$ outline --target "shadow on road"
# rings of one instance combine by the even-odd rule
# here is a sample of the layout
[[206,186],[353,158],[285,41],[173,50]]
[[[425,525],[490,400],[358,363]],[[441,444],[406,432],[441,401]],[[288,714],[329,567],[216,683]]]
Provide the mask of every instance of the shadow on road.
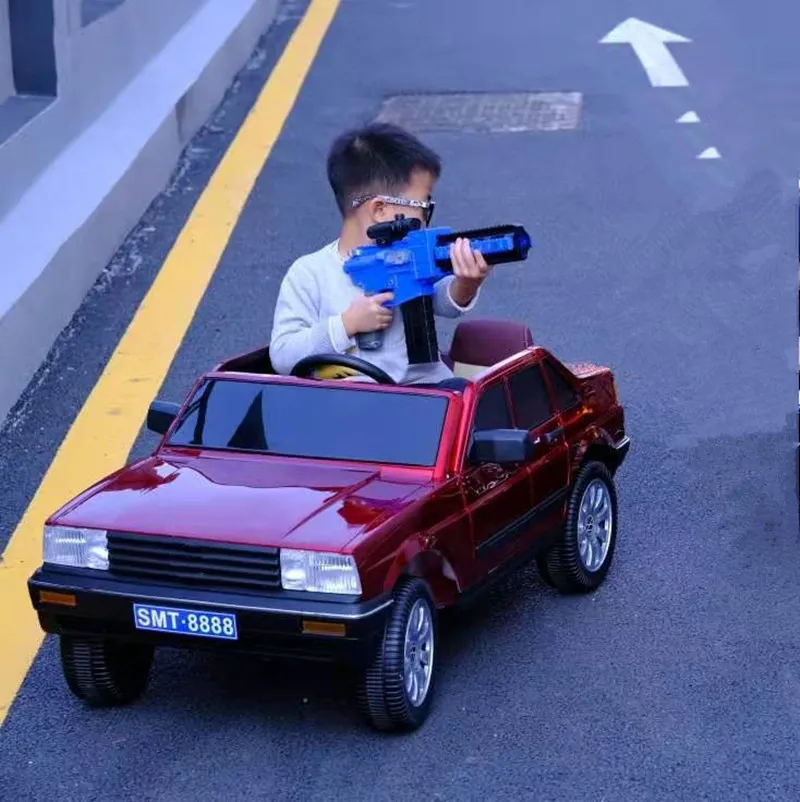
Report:
[[[265,660],[253,657],[227,656],[209,652],[188,653],[177,650],[162,649],[157,652],[150,689],[139,705],[159,709],[159,717],[169,717],[201,707],[202,714],[217,719],[233,720],[258,714],[267,721],[292,727],[307,722],[315,728],[351,727],[359,722],[354,697],[354,672],[347,667]],[[534,566],[521,570],[499,583],[468,611],[447,614],[441,619],[438,657],[439,689],[445,695],[452,667],[470,663],[470,650],[502,629],[504,620],[523,614],[536,621],[531,609],[537,607],[541,599],[556,594],[542,584]]]

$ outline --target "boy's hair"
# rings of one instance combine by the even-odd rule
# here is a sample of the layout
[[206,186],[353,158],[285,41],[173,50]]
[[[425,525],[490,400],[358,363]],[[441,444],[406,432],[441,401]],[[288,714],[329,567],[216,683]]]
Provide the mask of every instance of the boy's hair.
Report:
[[437,180],[441,173],[441,161],[438,155],[411,134],[396,125],[385,123],[373,123],[361,128],[348,131],[338,137],[333,143],[327,159],[327,175],[340,211],[344,217],[350,212],[349,203],[354,196],[367,193],[394,194],[400,192],[408,185],[415,170],[422,170],[431,173]]

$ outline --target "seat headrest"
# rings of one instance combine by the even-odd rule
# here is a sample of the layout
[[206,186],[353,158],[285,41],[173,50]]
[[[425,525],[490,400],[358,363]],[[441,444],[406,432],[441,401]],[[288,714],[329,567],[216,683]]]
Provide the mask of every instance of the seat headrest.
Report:
[[517,322],[485,319],[473,319],[460,322],[455,330],[448,356],[452,362],[472,366],[489,367],[533,345],[533,338],[530,329],[523,324]]

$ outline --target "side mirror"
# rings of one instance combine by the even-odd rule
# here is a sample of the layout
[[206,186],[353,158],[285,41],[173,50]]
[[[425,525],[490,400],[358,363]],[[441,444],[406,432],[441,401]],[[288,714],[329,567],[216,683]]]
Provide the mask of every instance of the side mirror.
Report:
[[180,409],[180,405],[169,402],[155,400],[151,404],[148,410],[146,424],[148,430],[161,435],[165,434],[177,416]]
[[536,447],[527,430],[519,429],[494,429],[490,430],[479,431],[474,434],[469,454],[470,462],[474,464],[496,463],[501,464],[511,464],[528,462],[534,456]]

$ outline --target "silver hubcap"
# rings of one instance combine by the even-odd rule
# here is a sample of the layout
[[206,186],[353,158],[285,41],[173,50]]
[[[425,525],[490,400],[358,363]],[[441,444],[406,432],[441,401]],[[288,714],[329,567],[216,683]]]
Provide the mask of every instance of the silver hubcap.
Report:
[[579,508],[577,529],[579,554],[584,567],[588,572],[595,572],[604,564],[609,550],[613,529],[613,514],[609,489],[603,481],[595,478],[585,489]]
[[404,647],[404,684],[409,702],[417,708],[424,702],[428,692],[433,669],[434,649],[433,625],[430,609],[426,602],[420,599],[415,602],[407,623]]

